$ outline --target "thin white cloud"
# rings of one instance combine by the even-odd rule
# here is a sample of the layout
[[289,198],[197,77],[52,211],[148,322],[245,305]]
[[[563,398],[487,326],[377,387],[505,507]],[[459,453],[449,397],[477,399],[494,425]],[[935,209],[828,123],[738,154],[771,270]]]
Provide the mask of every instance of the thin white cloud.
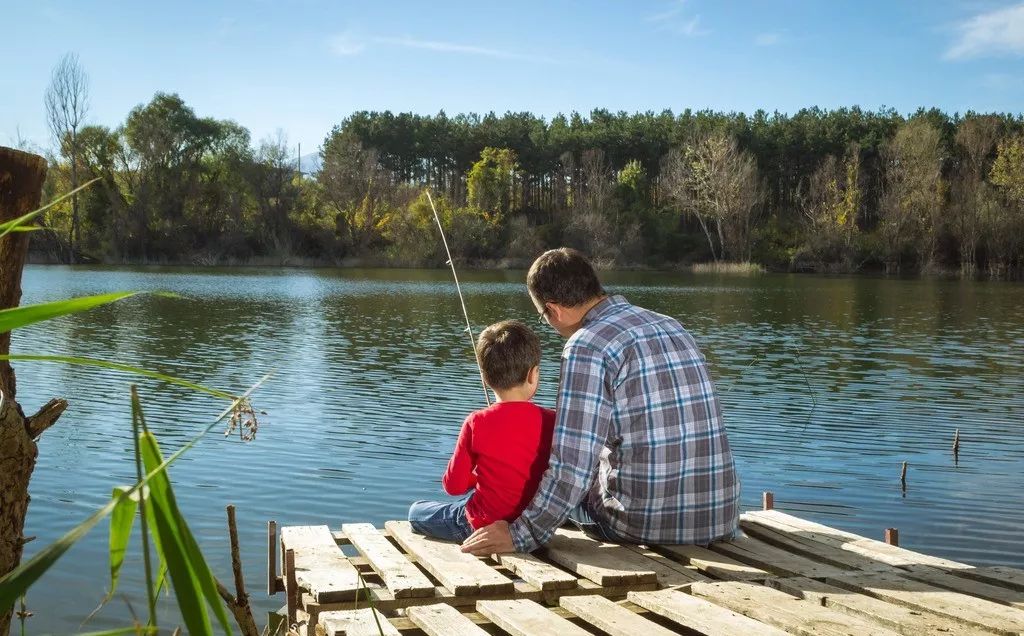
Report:
[[380,44],[442,52],[457,53],[513,60],[540,61],[549,62],[550,58],[512,51],[450,42],[418,39],[407,37],[373,37],[372,41]]
[[350,31],[345,31],[334,36],[329,40],[328,44],[331,50],[335,55],[342,56],[349,56],[357,54],[363,51],[366,47],[365,42]]
[[754,44],[757,46],[767,47],[777,45],[781,40],[781,35],[777,33],[760,33],[754,39]]
[[967,59],[987,56],[1024,55],[1024,2],[1009,7],[980,14],[968,19],[957,27],[959,34],[958,38],[945,54],[946,59],[954,60]]
[[686,12],[686,0],[676,0],[664,10],[658,13],[647,16],[645,20],[656,24],[658,29],[668,31],[688,37],[693,37],[706,35],[711,32],[700,27],[700,16],[696,14],[691,15]]
[[359,54],[370,46],[396,47],[477,56],[491,57],[500,59],[542,62],[554,62],[551,58],[513,51],[452,42],[433,40],[426,40],[409,37],[375,36],[361,37],[351,31],[345,31],[330,38],[328,45],[331,51],[337,56],[349,56]]

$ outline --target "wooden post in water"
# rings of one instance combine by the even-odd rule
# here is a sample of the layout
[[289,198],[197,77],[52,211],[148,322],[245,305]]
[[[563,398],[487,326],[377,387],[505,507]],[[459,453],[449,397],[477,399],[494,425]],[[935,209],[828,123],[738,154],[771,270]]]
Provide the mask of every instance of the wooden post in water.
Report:
[[772,510],[774,507],[774,496],[772,491],[764,491],[762,494],[762,504],[763,510]]
[[288,620],[289,627],[297,622],[297,612],[299,595],[295,571],[294,551],[288,548],[285,552],[286,603]]
[[277,534],[276,521],[272,520],[268,522],[268,550],[267,571],[268,575],[267,584],[267,592],[271,597],[277,593],[277,557],[276,553],[277,539]]
[[902,464],[901,477],[900,476],[902,490],[905,492],[906,490],[906,479],[908,464],[905,460]]
[[885,530],[884,537],[885,543],[895,546],[899,547],[899,535],[898,528],[886,528]]
[[[0,361],[0,577],[20,565],[24,545],[29,539],[23,533],[29,501],[28,486],[38,457],[37,438],[56,422],[68,405],[64,399],[52,399],[33,415],[27,417],[16,400],[15,372],[8,361]],[[46,160],[40,156],[0,146],[0,222],[13,220],[35,210],[40,202],[47,166]],[[30,232],[12,232],[0,239],[0,310],[18,307],[22,295],[21,278],[27,254]],[[9,633],[12,608],[0,607],[0,635]],[[11,333],[0,333],[0,354],[9,354]]]
[[954,435],[953,448],[952,447],[955,462],[958,463],[958,457],[960,445],[959,436],[959,429],[957,428]]

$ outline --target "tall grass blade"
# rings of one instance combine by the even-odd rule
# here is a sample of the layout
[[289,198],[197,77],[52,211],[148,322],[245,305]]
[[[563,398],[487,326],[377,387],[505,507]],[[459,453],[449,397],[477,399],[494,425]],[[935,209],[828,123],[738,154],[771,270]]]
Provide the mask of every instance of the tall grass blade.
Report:
[[[8,573],[0,578],[0,610],[7,610],[13,607],[16,600],[51,567],[62,555],[114,509],[118,500],[112,500],[91,515],[77,526]],[[143,480],[135,484],[129,492],[119,496],[124,498],[146,486],[157,476],[163,474],[167,467],[195,445],[199,440],[222,422],[240,404],[254,391],[269,378],[271,374],[267,374],[223,410],[207,427],[160,464],[149,472]]]
[[109,550],[110,568],[110,589],[105,600],[111,599],[116,592],[120,571],[122,566],[138,508],[137,497],[128,494],[131,489],[127,487],[119,486],[114,488],[112,498],[116,503],[110,518]]
[[75,636],[121,636],[130,635],[149,636],[158,634],[158,629],[154,627],[139,626],[135,626],[110,630],[80,633]]
[[[0,310],[0,333],[6,332],[38,322],[61,316],[85,311],[145,292],[118,292],[24,306]],[[157,295],[173,297],[179,296],[163,292],[151,292]]]
[[[147,499],[147,512],[152,509],[151,522],[151,531],[157,536],[165,557],[176,597],[189,633],[204,634],[213,632],[203,599],[211,606],[225,633],[230,634],[231,630],[227,614],[216,588],[216,582],[183,516],[178,508],[169,477],[163,471],[150,484],[150,495]],[[140,447],[147,470],[152,470],[164,462],[156,438],[152,433],[147,432],[142,435]]]

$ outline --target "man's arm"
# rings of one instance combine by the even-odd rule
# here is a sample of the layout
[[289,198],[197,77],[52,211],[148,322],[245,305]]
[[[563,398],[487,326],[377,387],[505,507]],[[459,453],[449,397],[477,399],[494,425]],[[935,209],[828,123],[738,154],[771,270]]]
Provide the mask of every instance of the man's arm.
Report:
[[453,496],[464,494],[476,485],[476,476],[474,472],[475,462],[472,451],[472,431],[469,417],[462,425],[455,449],[442,478],[442,485],[446,493]]
[[563,355],[561,379],[556,410],[556,418],[549,466],[529,507],[511,524],[496,524],[477,530],[463,545],[463,551],[479,554],[490,554],[509,550],[513,546],[518,552],[529,552],[546,543],[572,510],[583,500],[597,473],[601,449],[607,441],[612,409],[611,398],[606,380],[606,369],[601,352],[587,347],[569,348]]

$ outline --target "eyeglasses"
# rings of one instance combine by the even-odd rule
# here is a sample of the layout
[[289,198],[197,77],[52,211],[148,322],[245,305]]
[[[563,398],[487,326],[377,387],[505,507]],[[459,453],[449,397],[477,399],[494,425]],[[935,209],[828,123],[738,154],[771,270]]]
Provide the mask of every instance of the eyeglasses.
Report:
[[547,318],[548,310],[546,306],[542,310],[538,312],[538,321],[542,324],[549,324]]

